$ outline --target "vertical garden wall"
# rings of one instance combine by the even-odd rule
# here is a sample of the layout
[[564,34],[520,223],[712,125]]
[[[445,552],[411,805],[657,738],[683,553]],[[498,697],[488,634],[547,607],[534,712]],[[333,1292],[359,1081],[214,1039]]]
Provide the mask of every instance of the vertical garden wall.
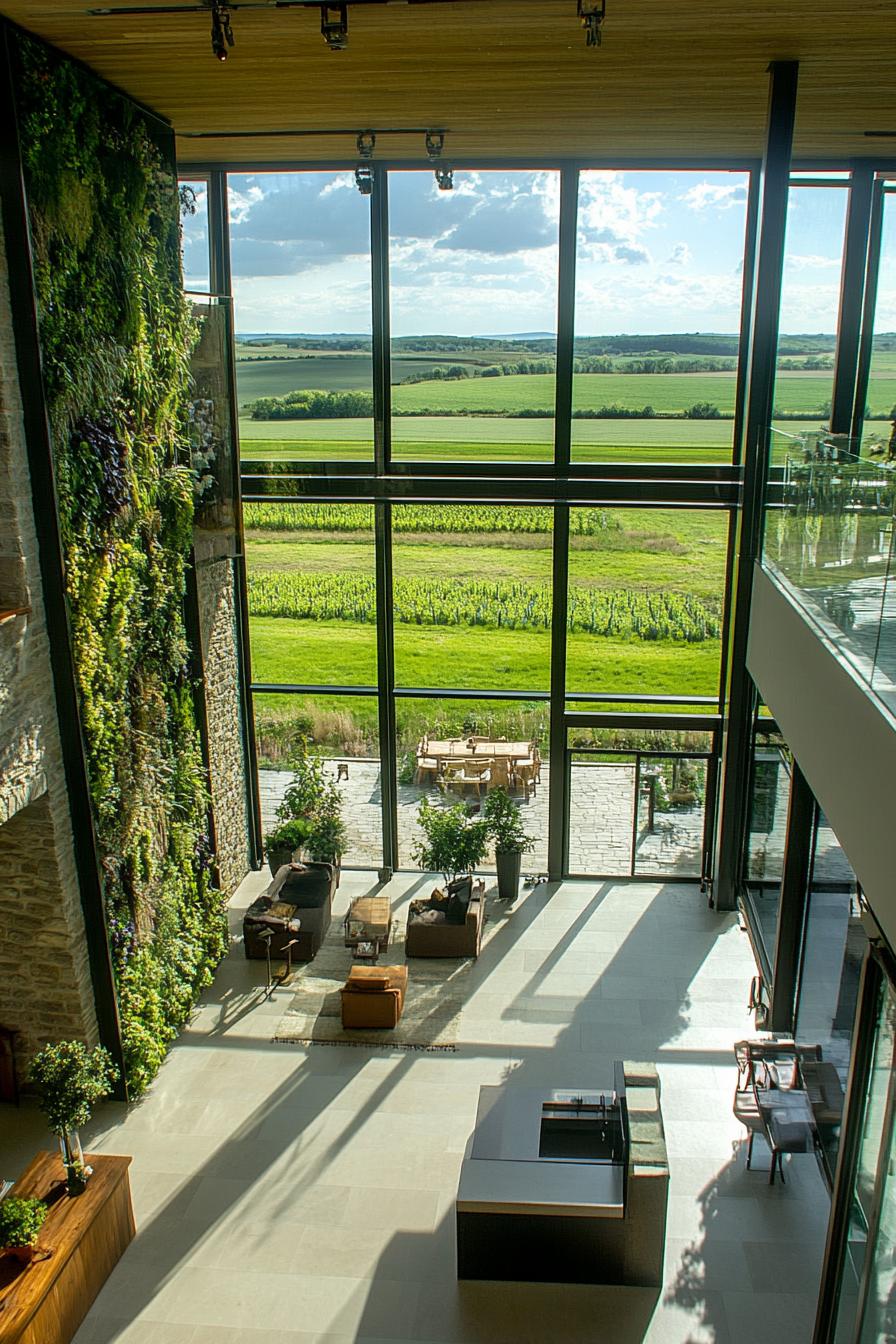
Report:
[[29,208],[45,387],[51,429],[76,674],[128,1077],[132,1095],[145,1088],[227,944],[221,896],[212,882],[207,824],[208,800],[195,715],[183,613],[185,576],[193,538],[194,487],[184,435],[193,329],[181,292],[178,195],[170,139],[162,126],[82,68],[24,37],[15,49],[19,131]]

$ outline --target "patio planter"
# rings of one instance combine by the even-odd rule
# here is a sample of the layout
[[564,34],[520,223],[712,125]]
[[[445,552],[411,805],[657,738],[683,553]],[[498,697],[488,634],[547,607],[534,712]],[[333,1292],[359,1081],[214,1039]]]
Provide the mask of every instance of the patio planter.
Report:
[[496,861],[499,897],[503,900],[511,901],[515,900],[519,892],[522,858],[522,853],[518,850],[511,851],[496,851]]

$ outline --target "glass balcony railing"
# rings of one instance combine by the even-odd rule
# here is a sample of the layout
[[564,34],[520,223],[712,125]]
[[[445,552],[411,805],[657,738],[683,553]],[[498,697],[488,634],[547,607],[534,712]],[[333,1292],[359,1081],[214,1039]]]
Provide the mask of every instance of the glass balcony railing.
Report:
[[767,485],[762,565],[779,579],[859,675],[892,710],[896,711],[896,558],[893,523],[896,506],[896,443],[886,439],[857,441],[822,431],[796,436],[772,430],[772,464]]

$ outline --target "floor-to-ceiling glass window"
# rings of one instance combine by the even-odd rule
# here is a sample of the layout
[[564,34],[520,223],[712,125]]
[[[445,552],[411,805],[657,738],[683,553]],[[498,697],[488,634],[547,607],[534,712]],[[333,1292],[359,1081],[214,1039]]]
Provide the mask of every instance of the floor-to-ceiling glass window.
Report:
[[243,457],[271,462],[370,459],[373,454],[370,221],[370,197],[359,194],[351,172],[285,172],[229,175],[228,195],[233,293],[235,307],[237,388]]
[[803,460],[805,436],[829,429],[833,390],[842,262],[849,189],[848,172],[824,174],[793,173],[788,199],[787,225],[773,413],[772,460],[777,463]]
[[579,198],[572,440],[573,461],[728,462],[732,460],[743,288],[743,268],[749,175],[743,172],[621,171],[585,170],[579,176]]
[[553,453],[557,305],[559,174],[555,171],[455,171],[451,190],[441,187],[433,170],[389,173],[392,423],[392,454],[395,459],[444,459],[453,462],[551,460]]
[[891,432],[896,406],[896,278],[896,177],[891,176],[883,182],[880,247],[871,340],[868,390],[864,410],[865,420],[862,451],[863,455],[875,455],[887,460],[896,456],[896,447],[891,446]]
[[873,1344],[893,1338],[896,1321],[896,1282],[893,1275],[896,1262],[896,1202],[893,1189],[894,1151],[894,1069],[896,1065],[896,1002],[893,985],[884,979],[877,990],[872,1023],[868,1024],[874,1035],[871,1065],[864,1094],[854,1180],[849,1195],[848,1220],[832,1339],[838,1344]]

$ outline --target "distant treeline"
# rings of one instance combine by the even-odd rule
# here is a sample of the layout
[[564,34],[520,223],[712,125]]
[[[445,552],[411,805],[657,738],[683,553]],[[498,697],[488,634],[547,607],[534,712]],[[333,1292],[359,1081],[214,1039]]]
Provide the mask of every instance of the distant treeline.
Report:
[[[253,420],[274,421],[281,420],[367,418],[373,417],[373,399],[371,394],[361,391],[298,390],[284,396],[261,398],[243,408]],[[678,413],[657,413],[652,406],[626,407],[615,403],[597,408],[575,409],[572,414],[575,419],[683,419],[711,419],[724,418],[718,407],[708,402],[698,402]],[[493,414],[500,418],[553,418],[554,410],[547,408],[526,408],[499,412],[475,411],[476,416]],[[453,415],[461,417],[472,413],[464,410],[446,410],[442,408],[421,408],[410,411],[392,410],[395,416],[438,416]]]
[[[605,355],[574,358],[573,369],[574,374],[621,374],[654,375],[729,372],[736,371],[737,359],[728,357],[669,357],[615,358]],[[487,365],[459,364],[429,367],[398,380],[398,385],[408,385],[431,381],[450,381],[471,378],[555,373],[556,362],[554,358],[533,358]],[[786,356],[778,360],[777,368],[793,371],[814,371],[832,369],[834,356],[814,355],[803,357]]]
[[[735,358],[739,350],[739,336],[732,333],[667,333],[576,337],[574,344],[575,355],[583,357],[603,355],[653,357],[673,354]],[[557,352],[554,337],[523,337],[515,340],[512,336],[474,337],[447,335],[392,337],[392,354],[417,352],[440,354],[506,351],[510,347],[521,354],[548,355]],[[292,350],[317,350],[371,353],[373,340],[367,336],[336,335],[299,336],[272,334],[262,336],[243,335],[236,338],[244,348],[263,350],[273,345]],[[835,335],[826,333],[782,334],[778,348],[778,356],[832,354],[836,346]],[[896,332],[884,332],[873,335],[874,351],[896,351]]]

